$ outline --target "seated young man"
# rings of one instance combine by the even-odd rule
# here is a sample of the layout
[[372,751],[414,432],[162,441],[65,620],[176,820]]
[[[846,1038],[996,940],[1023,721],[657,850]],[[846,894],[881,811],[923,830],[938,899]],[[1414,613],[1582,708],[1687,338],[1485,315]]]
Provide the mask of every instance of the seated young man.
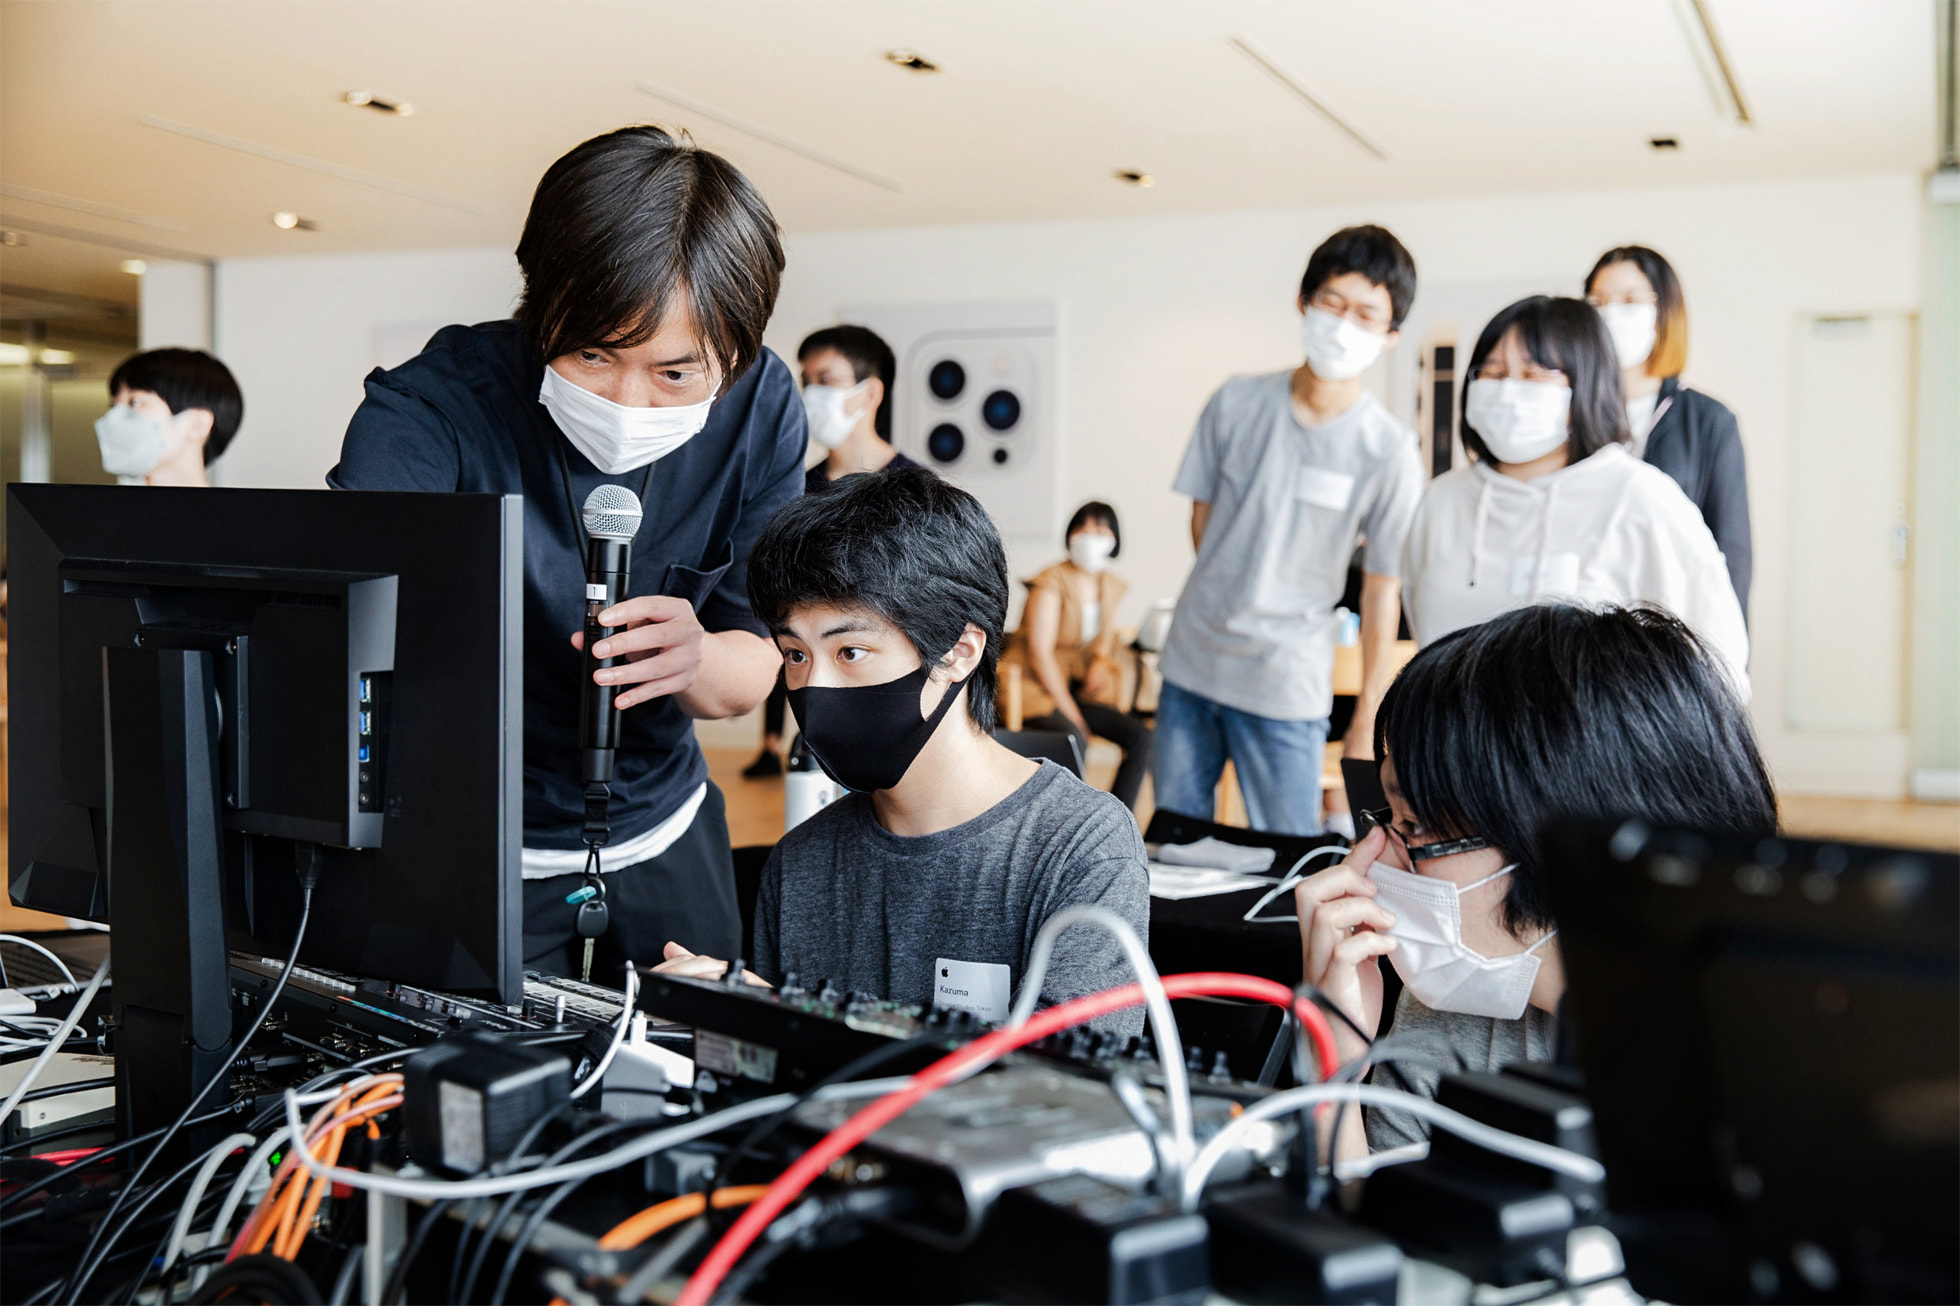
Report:
[[[993,1022],[1007,1017],[1043,922],[1064,908],[1091,903],[1113,910],[1147,940],[1148,878],[1140,833],[1124,805],[1060,767],[1023,758],[993,740],[997,657],[1007,614],[1009,583],[1004,551],[991,520],[974,497],[919,468],[890,468],[840,479],[830,493],[793,500],[771,520],[747,560],[751,603],[784,652],[790,704],[809,747],[828,773],[853,792],[787,833],[764,868],[754,927],[753,965],[761,983],[822,983],[898,1001],[965,1009]],[[1041,987],[1041,1002],[1053,1004],[1133,980],[1120,946],[1103,930],[1076,926],[1060,937]],[[669,943],[661,972],[719,978],[726,963]],[[1099,1020],[1103,1029],[1132,1034],[1143,1027],[1140,1007]]]

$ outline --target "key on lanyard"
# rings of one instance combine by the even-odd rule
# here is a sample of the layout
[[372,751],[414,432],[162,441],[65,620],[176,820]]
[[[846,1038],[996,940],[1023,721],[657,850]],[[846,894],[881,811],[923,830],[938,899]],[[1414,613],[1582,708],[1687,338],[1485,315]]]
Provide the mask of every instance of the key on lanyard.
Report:
[[575,929],[576,935],[584,940],[580,982],[590,982],[596,939],[605,933],[609,916],[603,883],[594,877],[584,886],[567,897],[567,902],[576,902]]

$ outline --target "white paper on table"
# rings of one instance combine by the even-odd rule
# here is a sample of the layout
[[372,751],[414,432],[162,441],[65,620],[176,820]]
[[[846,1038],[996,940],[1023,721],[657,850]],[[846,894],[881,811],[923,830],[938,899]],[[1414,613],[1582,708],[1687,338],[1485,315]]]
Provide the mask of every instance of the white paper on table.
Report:
[[1156,860],[1162,864],[1189,867],[1205,867],[1246,874],[1253,874],[1269,870],[1276,860],[1275,849],[1229,844],[1209,836],[1190,844],[1159,844]]
[[1190,899],[1255,889],[1275,883],[1274,877],[1251,875],[1208,867],[1166,865],[1156,860],[1148,863],[1150,896],[1168,900]]

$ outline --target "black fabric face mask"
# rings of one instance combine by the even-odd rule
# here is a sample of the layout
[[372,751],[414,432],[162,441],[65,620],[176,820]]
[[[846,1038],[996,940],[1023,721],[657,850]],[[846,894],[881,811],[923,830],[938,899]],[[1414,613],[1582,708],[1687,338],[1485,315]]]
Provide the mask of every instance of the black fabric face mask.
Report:
[[966,680],[951,682],[930,717],[920,716],[919,700],[933,666],[926,662],[913,672],[883,684],[843,687],[805,687],[788,691],[787,698],[812,755],[829,777],[850,790],[862,792],[896,787],[945,716]]

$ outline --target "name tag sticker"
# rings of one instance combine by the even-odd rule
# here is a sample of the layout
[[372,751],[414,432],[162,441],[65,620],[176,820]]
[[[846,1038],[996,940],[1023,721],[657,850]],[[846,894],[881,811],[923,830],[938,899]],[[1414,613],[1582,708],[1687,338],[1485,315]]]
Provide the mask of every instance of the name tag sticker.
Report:
[[1355,483],[1354,476],[1311,466],[1300,468],[1296,483],[1296,498],[1302,502],[1336,511],[1345,510],[1351,502]]
[[[1540,598],[1555,595],[1572,596],[1577,594],[1579,578],[1579,556],[1575,553],[1547,554],[1537,589]],[[1530,596],[1533,591],[1533,574],[1538,560],[1534,557],[1516,558],[1511,566],[1510,591],[1514,597]]]
[[1009,966],[1001,963],[977,963],[941,957],[934,961],[934,1006],[968,1011],[991,1023],[1006,1020],[1011,1011],[1011,975]]

